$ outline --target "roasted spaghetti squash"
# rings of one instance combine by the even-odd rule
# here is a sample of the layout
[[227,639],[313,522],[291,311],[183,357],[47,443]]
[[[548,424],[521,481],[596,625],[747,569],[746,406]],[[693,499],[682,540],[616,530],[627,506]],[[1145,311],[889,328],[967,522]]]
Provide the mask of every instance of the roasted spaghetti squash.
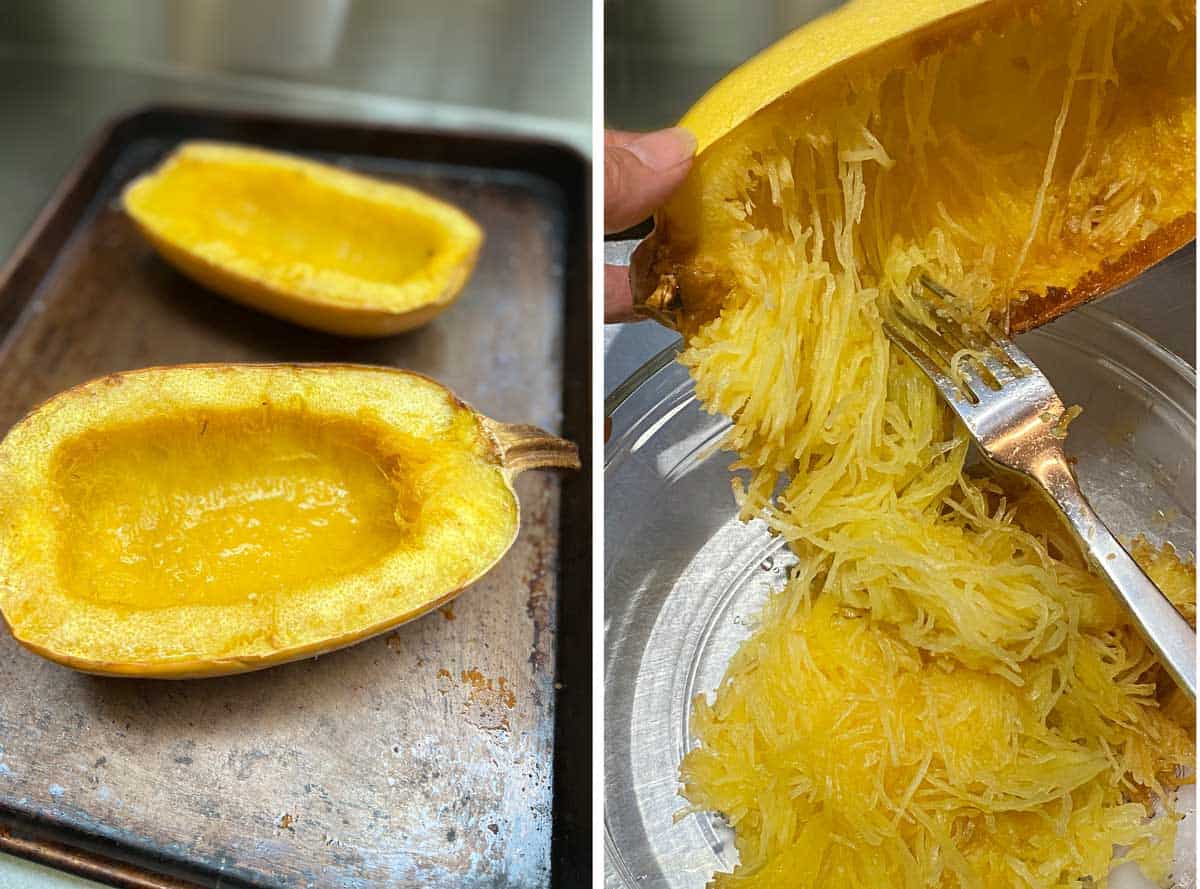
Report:
[[149,369],[111,375],[64,392],[32,411],[0,443],[0,611],[17,641],[38,654],[89,673],[179,678],[243,672],[325,652],[382,632],[443,604],[487,572],[510,548],[519,528],[519,506],[511,480],[527,468],[579,466],[575,446],[528,426],[502,424],[477,414],[442,386],[422,376],[393,369],[345,365],[200,365]]
[[157,168],[135,179],[123,192],[123,206],[144,236],[166,261],[211,290],[263,312],[320,331],[358,337],[387,336],[423,325],[452,305],[470,276],[483,241],[483,231],[464,211],[413,188],[279,152],[226,143],[188,142],[176,149]]

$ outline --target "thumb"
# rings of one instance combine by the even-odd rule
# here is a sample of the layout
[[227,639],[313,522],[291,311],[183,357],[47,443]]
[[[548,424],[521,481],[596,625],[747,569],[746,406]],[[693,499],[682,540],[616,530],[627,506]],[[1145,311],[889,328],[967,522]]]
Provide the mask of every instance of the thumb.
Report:
[[613,134],[605,148],[605,214],[604,225],[606,233],[623,230],[645,219],[682,183],[690,168],[696,147],[695,137],[684,128],[676,127],[644,134]]

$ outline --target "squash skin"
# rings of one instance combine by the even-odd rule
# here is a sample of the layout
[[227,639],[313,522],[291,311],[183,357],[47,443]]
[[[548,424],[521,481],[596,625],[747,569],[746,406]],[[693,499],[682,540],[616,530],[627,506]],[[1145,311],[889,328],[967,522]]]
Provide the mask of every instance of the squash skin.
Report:
[[[320,383],[324,380],[337,388],[336,394],[350,400],[365,386],[415,385],[443,400],[451,416],[467,418],[472,440],[479,442],[480,456],[501,481],[513,511],[510,531],[492,545],[493,557],[477,566],[470,576],[370,622],[355,624],[351,616],[343,616],[343,632],[246,654],[194,652],[182,657],[114,658],[63,650],[28,629],[19,617],[21,573],[19,544],[13,542],[26,503],[17,495],[0,496],[0,517],[5,517],[0,534],[0,614],[13,637],[26,649],[70,668],[97,675],[173,679],[198,678],[248,672],[336,650],[390,630],[447,603],[496,566],[515,540],[520,527],[520,506],[512,482],[521,471],[534,468],[579,468],[575,446],[530,427],[505,425],[478,414],[443,386],[422,375],[390,368],[355,365],[227,365],[215,364],[150,368],[111,375],[76,386],[44,402],[13,427],[0,446],[0,489],[11,493],[30,488],[27,479],[21,485],[21,465],[30,444],[42,444],[44,452],[31,458],[49,464],[57,443],[34,426],[54,423],[54,413],[66,410],[83,415],[85,424],[104,414],[103,403],[106,393],[173,377],[172,392],[212,388],[231,375],[254,375],[268,386],[272,377]],[[36,582],[41,583],[55,570],[45,565]],[[153,416],[156,406],[148,405],[148,416]],[[359,580],[351,575],[348,590]],[[392,583],[402,583],[404,578],[392,576]],[[152,384],[143,394],[156,394]]]
[[[311,329],[350,337],[369,338],[389,336],[423,326],[454,303],[469,278],[484,240],[482,229],[459,209],[406,186],[380,181],[324,164],[264,150],[211,142],[189,142],[182,145],[155,170],[136,179],[123,191],[122,205],[141,233],[164,260],[201,285],[246,306]],[[175,164],[199,162],[223,166],[228,176],[245,175],[245,170],[296,173],[304,188],[327,188],[350,201],[379,202],[422,217],[429,230],[442,234],[445,243],[427,271],[408,281],[382,283],[364,280],[356,283],[355,293],[342,293],[323,285],[296,285],[272,273],[272,262],[259,263],[249,250],[236,264],[216,259],[201,246],[172,235],[161,214],[150,212],[146,204],[153,188],[170,187],[169,177]],[[289,196],[282,191],[278,196],[285,207]]]
[[[910,67],[930,56],[1046,5],[1028,0],[850,0],[845,5],[800,28],[744,63],[711,88],[678,122],[697,137],[698,155],[688,181],[664,208],[655,213],[655,227],[631,258],[630,277],[635,313],[673,328],[686,329],[684,318],[698,306],[716,307],[733,285],[735,276],[708,256],[696,256],[696,232],[711,211],[702,194],[705,158],[728,140],[738,140],[740,127],[776,106],[803,98],[809,107],[818,109],[864,71],[881,72]],[[1009,323],[1012,332],[1028,331],[1117,288],[1196,238],[1196,215],[1189,209],[1119,255],[1110,256],[1066,287],[1049,285],[1021,292],[1022,301],[1013,303]]]
[[[678,124],[696,135],[699,154],[760,111],[816,79],[840,76],[844,70],[869,55],[893,55],[895,64],[914,62],[936,50],[958,30],[978,27],[984,16],[1000,14],[1019,4],[1006,0],[856,0],[838,8],[787,35],[735,69],[705,93],[685,114]],[[1033,5],[1026,0],[1018,5],[1025,7]]]

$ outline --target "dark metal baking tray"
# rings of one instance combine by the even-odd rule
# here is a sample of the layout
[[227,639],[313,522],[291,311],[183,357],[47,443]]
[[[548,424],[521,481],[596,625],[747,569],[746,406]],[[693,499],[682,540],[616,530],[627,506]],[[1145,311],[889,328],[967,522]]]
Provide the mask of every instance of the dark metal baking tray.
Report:
[[[0,637],[0,848],[125,886],[307,887],[584,885],[590,878],[590,645],[589,165],[572,150],[538,140],[429,132],[208,110],[154,107],[113,122],[69,176],[0,274],[0,432],[44,398],[91,377],[135,367],[201,361],[353,361],[414,369],[436,377],[490,417],[559,430],[582,446],[585,470],[569,477],[530,472],[517,481],[525,522],[516,544],[497,568],[446,608],[383,636],[329,655],[242,676],[177,683],[91,677],[48,663]],[[425,328],[383,341],[356,341],[310,332],[230,303],[183,278],[155,256],[118,206],[120,188],[186,138],[229,140],[286,150],[417,186],[458,204],[480,221],[487,238],[477,268],[459,302]]]

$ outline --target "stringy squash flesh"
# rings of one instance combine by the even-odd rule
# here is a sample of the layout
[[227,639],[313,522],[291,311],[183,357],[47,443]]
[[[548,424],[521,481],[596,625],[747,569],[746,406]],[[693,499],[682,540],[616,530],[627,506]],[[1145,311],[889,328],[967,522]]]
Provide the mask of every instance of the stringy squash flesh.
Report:
[[122,197],[127,212],[163,258],[206,287],[259,310],[317,330],[355,336],[383,336],[414,328],[432,319],[454,301],[472,271],[483,237],[480,227],[461,210],[420,191],[285,154],[221,143],[193,142],[183,144],[155,170],[136,179]]
[[499,424],[478,415],[439,385],[421,376],[393,370],[347,366],[214,365],[153,369],[104,377],[53,398],[16,425],[0,446],[0,610],[19,642],[52,659],[90,672],[169,677],[239,672],[329,650],[385,630],[442,604],[490,569],[508,551],[519,526],[519,509],[510,479],[526,467],[575,465],[574,447],[528,428]]
[[[749,101],[769,72],[753,61],[713,90],[681,122],[697,126],[702,152],[689,179],[656,218],[656,230],[634,259],[635,297],[646,311],[661,312],[690,336],[748,289],[762,293],[767,273],[828,287],[841,275],[859,289],[904,292],[914,266],[923,266],[982,308],[1011,313],[1014,329],[1024,329],[1110,289],[1194,237],[1195,53],[1194,8],[1187,3],[1119,0],[1039,4],[1037,12],[1023,11],[1025,4],[916,2],[896,5],[859,1],[840,10],[861,27],[875,18],[893,19],[913,9],[968,8],[942,22],[802,82],[729,132],[721,132],[706,105],[738,93],[745,77]],[[804,29],[763,55],[767,64],[778,50],[804,55]]]
[[[720,111],[740,89],[757,101],[770,64],[750,63],[689,114],[705,147],[683,189],[656,218],[656,231],[634,260],[635,299],[685,333],[687,364],[705,408],[733,418],[728,444],[740,457],[734,488],[744,518],[759,517],[790,542],[801,564],[734,659],[713,699],[694,702],[696,746],[680,767],[691,809],[720,811],[736,829],[740,866],[713,881],[720,887],[1069,887],[1087,876],[1103,886],[1117,843],[1157,881],[1165,880],[1176,824],[1170,815],[1147,821],[1194,758],[1193,713],[1070,542],[1031,500],[964,471],[968,440],[919,371],[887,343],[879,317],[884,300],[909,300],[920,270],[952,287],[972,312],[1024,329],[1131,276],[1194,236],[1194,9],[1187,3],[1106,1],[1082,3],[908,3],[935,24],[796,84],[722,132]],[[1193,567],[1141,544],[1138,557],[1194,622]],[[891,15],[885,4],[858,2],[844,13],[859,24]],[[789,53],[805,51],[804,31],[787,40]],[[928,14],[940,6],[959,13],[943,21]]]

